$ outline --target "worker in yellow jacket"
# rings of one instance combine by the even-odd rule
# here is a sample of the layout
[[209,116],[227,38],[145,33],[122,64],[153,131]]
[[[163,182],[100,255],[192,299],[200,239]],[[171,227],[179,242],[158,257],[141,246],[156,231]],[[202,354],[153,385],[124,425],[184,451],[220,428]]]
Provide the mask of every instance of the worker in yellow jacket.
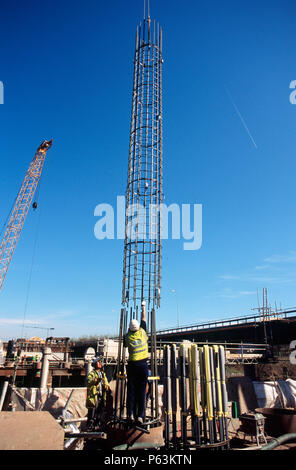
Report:
[[147,362],[148,356],[148,336],[146,332],[146,303],[144,299],[142,302],[141,325],[136,319],[132,319],[130,323],[128,332],[124,339],[124,346],[128,348],[129,355],[127,369],[127,409],[128,417],[132,422],[136,419],[141,425],[144,419],[146,402],[146,390],[148,374],[148,366]]
[[92,363],[92,366],[95,368],[87,375],[87,395],[86,406],[88,410],[88,423],[89,427],[93,427],[96,423],[98,416],[103,409],[106,405],[107,390],[109,390],[109,386],[107,378],[102,366],[102,360],[99,358],[95,358]]

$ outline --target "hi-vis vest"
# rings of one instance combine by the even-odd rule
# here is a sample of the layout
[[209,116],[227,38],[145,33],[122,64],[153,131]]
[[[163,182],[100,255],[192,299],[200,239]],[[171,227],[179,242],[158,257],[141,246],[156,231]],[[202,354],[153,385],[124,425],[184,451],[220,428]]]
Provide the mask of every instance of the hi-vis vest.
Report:
[[[108,386],[108,381],[105,372],[101,370],[99,371],[93,369],[88,375],[87,380],[87,394],[86,407],[89,408],[95,407],[98,399],[102,399],[105,407],[106,403],[106,386]],[[97,384],[96,382],[99,378],[99,382]]]
[[128,361],[135,361],[142,360],[148,358],[148,338],[147,334],[143,328],[140,328],[138,331],[134,332],[129,331],[126,337],[126,345],[128,348],[129,356]]

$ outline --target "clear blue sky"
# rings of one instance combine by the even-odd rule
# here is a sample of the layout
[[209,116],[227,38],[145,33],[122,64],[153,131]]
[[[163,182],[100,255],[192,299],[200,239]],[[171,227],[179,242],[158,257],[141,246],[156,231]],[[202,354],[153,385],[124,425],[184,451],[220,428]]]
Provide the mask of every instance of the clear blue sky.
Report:
[[[287,307],[296,305],[295,186],[296,162],[295,154],[296,106],[289,102],[289,83],[296,78],[295,45],[295,2],[286,0],[181,1],[151,1],[151,16],[159,20],[163,28],[164,59],[163,84],[164,162],[164,190],[167,203],[201,203],[203,207],[203,245],[199,251],[183,251],[183,241],[170,240],[163,243],[162,301],[157,320],[158,328],[175,326],[177,321],[176,297],[170,290],[177,290],[181,324],[185,324],[248,313],[257,305],[257,289],[268,288],[270,302]],[[43,139],[54,138],[53,147],[48,153],[41,185],[38,211],[28,216],[0,295],[0,335],[2,339],[20,336],[23,319],[29,324],[55,328],[55,336],[74,336],[117,333],[121,298],[123,240],[98,241],[94,236],[94,209],[100,202],[115,204],[116,196],[124,194],[126,187],[135,30],[143,15],[143,1],[137,0],[104,2],[100,0],[50,0],[0,1],[0,80],[4,83],[5,103],[0,106],[0,150],[1,154],[0,223],[2,227],[37,147]],[[25,329],[26,337],[46,334],[43,330]],[[29,291],[28,286],[35,240],[37,242]]]

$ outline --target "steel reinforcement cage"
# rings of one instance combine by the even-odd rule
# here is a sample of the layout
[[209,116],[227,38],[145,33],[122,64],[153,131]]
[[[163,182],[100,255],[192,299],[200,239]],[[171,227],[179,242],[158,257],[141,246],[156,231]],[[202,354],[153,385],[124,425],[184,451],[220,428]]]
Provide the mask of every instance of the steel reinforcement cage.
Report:
[[163,197],[162,180],[162,66],[163,62],[162,53],[162,31],[158,23],[157,24],[148,17],[137,28],[134,62],[134,73],[128,171],[126,198],[125,242],[124,249],[122,304],[126,308],[130,307],[132,317],[138,317],[142,300],[146,300],[147,312],[160,306],[161,272],[161,221],[160,206]]

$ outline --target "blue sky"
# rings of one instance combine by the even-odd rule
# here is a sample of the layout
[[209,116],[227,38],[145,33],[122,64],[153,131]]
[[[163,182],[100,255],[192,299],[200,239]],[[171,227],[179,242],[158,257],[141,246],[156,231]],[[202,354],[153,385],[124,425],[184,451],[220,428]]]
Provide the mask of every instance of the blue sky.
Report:
[[[296,78],[294,54],[296,2],[286,0],[242,1],[151,0],[151,14],[163,27],[163,55],[164,190],[166,203],[199,203],[203,205],[203,244],[199,251],[183,251],[183,240],[169,240],[163,242],[162,303],[156,319],[159,329],[177,324],[176,289],[181,325],[249,313],[257,304],[257,289],[268,288],[270,303],[290,307],[296,305],[295,186],[296,162],[295,156],[296,106],[289,102],[289,83]],[[76,336],[117,333],[121,298],[123,240],[97,240],[94,235],[94,208],[101,203],[115,204],[117,195],[125,194],[127,170],[135,30],[143,15],[143,2],[136,0],[105,2],[98,0],[0,1],[0,80],[4,85],[5,102],[0,107],[0,223],[2,227],[36,149],[43,139],[53,138],[53,147],[48,153],[41,184],[38,211],[29,213],[0,296],[0,338],[20,337],[24,318],[27,324],[55,328],[55,336]],[[45,331],[27,328],[25,336],[44,335]]]

